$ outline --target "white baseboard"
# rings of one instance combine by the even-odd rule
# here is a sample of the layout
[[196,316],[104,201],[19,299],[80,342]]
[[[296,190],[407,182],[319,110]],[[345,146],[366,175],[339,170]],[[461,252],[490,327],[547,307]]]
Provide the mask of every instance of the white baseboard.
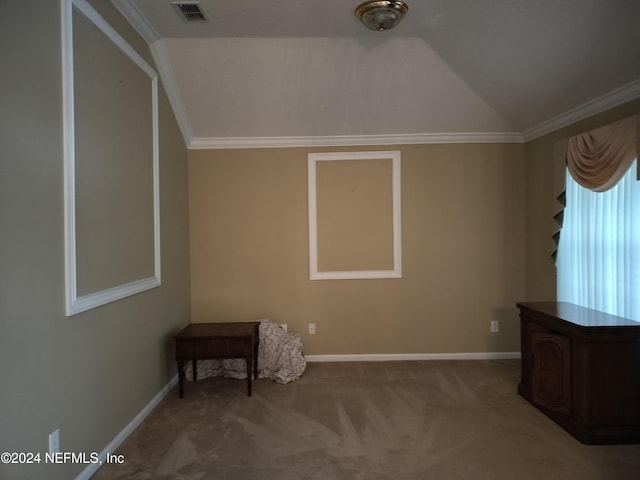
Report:
[[99,463],[91,464],[77,476],[75,480],[88,480],[97,472],[101,465],[105,462],[107,454],[112,454],[124,441],[143,421],[170,391],[177,384],[178,378],[177,373],[161,390],[132,420],[99,454]]
[[405,354],[346,354],[324,355],[305,355],[306,362],[349,362],[356,361],[369,362],[392,361],[436,360],[480,360],[503,359],[521,359],[521,352],[471,352],[467,353],[427,353]]

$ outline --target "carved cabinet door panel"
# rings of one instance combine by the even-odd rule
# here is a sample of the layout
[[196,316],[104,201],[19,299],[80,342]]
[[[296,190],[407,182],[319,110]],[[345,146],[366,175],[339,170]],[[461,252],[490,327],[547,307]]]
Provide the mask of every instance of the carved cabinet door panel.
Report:
[[565,414],[571,415],[571,341],[568,337],[548,332],[532,331],[531,342],[533,359],[532,386],[532,397],[534,404]]

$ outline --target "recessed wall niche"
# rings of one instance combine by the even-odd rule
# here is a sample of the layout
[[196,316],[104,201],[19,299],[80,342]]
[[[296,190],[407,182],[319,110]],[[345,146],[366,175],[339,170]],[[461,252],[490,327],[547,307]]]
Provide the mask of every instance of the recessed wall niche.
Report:
[[160,286],[159,190],[158,174],[157,74],[131,46],[84,0],[63,0],[63,87],[65,176],[66,315],[71,315]]
[[313,153],[308,156],[309,220],[310,280],[346,279],[401,278],[400,165],[400,151],[382,152],[359,152]]

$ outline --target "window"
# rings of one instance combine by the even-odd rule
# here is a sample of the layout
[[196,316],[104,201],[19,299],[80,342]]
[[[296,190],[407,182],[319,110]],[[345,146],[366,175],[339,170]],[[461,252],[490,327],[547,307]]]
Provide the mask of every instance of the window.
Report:
[[604,192],[595,192],[579,185],[567,171],[566,176],[566,205],[557,256],[557,287],[558,301],[565,301],[608,313],[640,321],[640,241],[640,183],[637,179],[637,158],[623,177],[615,186]]

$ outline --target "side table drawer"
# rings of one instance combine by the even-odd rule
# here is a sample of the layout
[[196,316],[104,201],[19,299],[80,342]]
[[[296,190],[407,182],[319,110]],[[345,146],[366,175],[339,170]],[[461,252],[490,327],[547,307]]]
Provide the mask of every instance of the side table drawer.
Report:
[[184,341],[176,340],[176,359],[202,359],[225,358],[244,358],[252,356],[252,343],[250,339],[240,337],[236,338],[201,339]]

